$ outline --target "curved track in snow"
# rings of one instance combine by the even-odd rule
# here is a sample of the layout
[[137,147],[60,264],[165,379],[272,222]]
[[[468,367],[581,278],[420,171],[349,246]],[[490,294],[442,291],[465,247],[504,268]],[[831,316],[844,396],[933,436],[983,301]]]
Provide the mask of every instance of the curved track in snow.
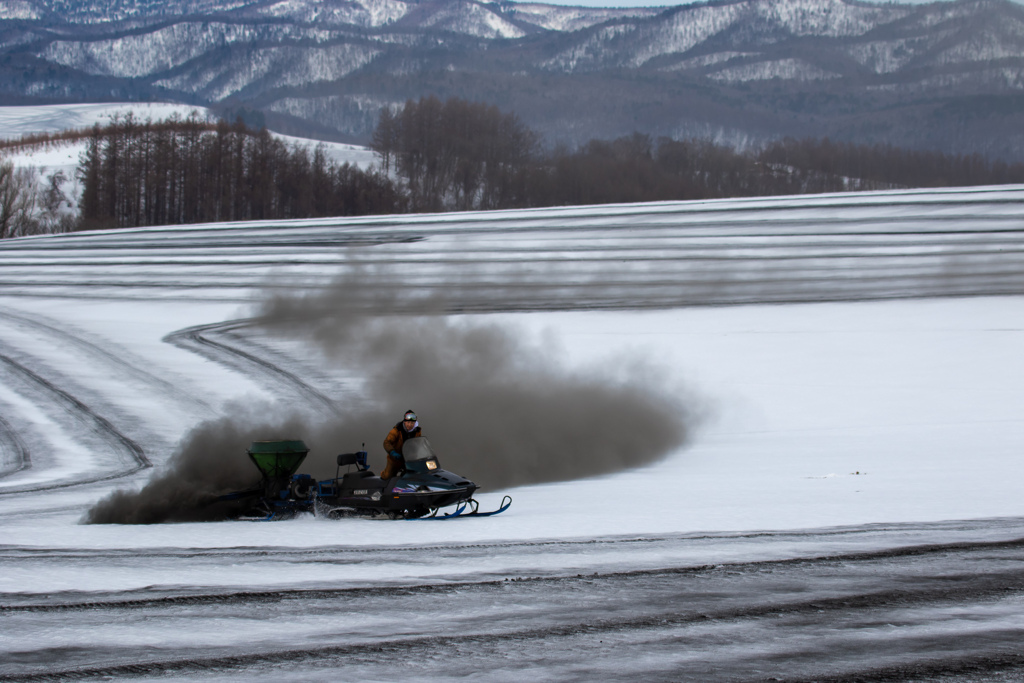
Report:
[[37,314],[18,313],[8,308],[0,307],[0,320],[4,320],[7,324],[25,327],[40,331],[50,339],[50,343],[64,347],[71,346],[83,352],[94,362],[102,364],[108,368],[108,372],[125,374],[149,386],[153,392],[183,403],[192,404],[200,410],[208,411],[211,407],[194,394],[183,391],[180,387],[142,366],[141,362],[126,355],[124,348],[114,351],[104,347],[101,342],[87,339],[80,333],[74,333],[60,326],[54,321],[45,319]]
[[19,434],[7,420],[0,416],[0,478],[31,467],[31,460],[28,450]]
[[[14,359],[0,352],[0,360],[6,380],[21,383],[23,395],[33,395],[38,403],[53,407],[58,419],[72,429],[82,449],[94,449],[107,452],[109,458],[119,463],[112,472],[101,466],[97,472],[88,474],[78,474],[69,480],[58,479],[39,484],[10,486],[0,489],[0,496],[24,493],[32,493],[116,479],[130,475],[152,466],[141,446],[79,399]],[[23,460],[28,461],[31,456],[23,453]]]
[[288,359],[272,358],[268,349],[259,350],[248,348],[241,336],[232,332],[252,326],[253,321],[244,319],[196,326],[174,331],[163,338],[165,342],[196,353],[244,374],[257,377],[263,383],[273,388],[275,395],[292,403],[308,404],[323,415],[337,415],[338,408],[333,400],[296,374],[282,367]]
[[[199,415],[211,409],[200,397],[186,391],[148,367],[127,347],[111,344],[35,312],[0,306],[0,373],[5,377],[4,388],[13,394],[7,397],[7,418],[3,426],[5,441],[22,465],[4,468],[0,496],[36,493],[128,478],[153,464],[146,450],[153,448],[153,435],[147,424],[132,418],[119,403],[131,402],[125,389],[133,387],[132,393],[154,396]],[[119,388],[113,395],[108,394],[110,385]]]

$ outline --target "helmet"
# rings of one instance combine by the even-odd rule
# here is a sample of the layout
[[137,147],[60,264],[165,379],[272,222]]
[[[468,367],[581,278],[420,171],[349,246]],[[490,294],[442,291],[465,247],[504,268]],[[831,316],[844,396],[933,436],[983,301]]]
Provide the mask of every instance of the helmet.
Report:
[[414,411],[409,410],[404,414],[403,421],[416,421],[417,417]]

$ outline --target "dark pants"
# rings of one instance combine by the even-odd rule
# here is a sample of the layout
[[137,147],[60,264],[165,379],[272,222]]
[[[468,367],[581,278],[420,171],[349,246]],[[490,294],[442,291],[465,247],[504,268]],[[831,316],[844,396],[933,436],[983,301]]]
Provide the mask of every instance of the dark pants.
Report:
[[386,465],[380,476],[383,479],[387,480],[399,474],[405,467],[404,457],[396,458],[388,454]]

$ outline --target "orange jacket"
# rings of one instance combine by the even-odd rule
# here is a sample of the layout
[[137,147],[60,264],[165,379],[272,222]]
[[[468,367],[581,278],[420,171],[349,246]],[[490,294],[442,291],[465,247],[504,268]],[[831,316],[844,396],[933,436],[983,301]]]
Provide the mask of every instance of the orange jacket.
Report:
[[403,455],[402,447],[405,441],[409,439],[421,436],[421,428],[417,426],[411,433],[404,430],[403,423],[399,422],[390,430],[383,443],[383,447],[389,456],[393,450]]

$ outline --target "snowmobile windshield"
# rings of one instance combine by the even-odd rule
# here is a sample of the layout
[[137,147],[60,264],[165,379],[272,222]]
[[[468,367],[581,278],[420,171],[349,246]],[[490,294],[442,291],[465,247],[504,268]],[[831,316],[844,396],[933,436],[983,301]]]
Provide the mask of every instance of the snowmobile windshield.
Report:
[[407,469],[414,472],[432,472],[439,469],[439,462],[428,440],[424,437],[418,437],[406,441],[403,445],[403,453]]
[[417,437],[405,441],[403,445],[403,453],[404,457],[407,462],[432,458],[436,458],[436,455],[426,437]]

